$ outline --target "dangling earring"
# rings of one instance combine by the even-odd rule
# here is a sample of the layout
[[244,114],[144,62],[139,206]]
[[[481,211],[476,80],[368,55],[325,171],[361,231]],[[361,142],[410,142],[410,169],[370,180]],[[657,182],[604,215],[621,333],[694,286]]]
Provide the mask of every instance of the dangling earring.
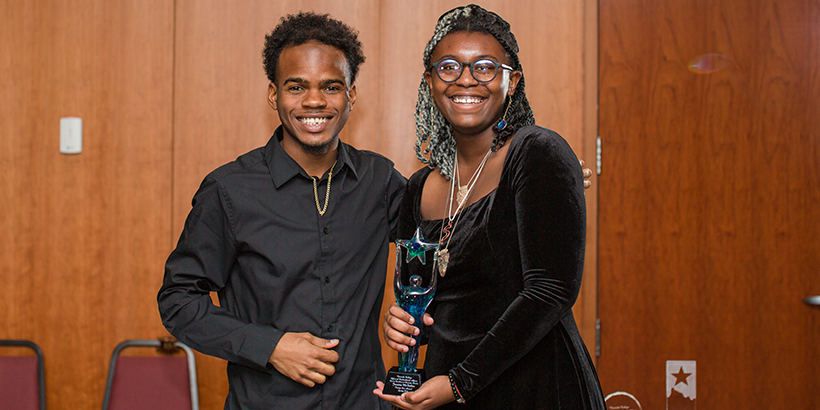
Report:
[[502,131],[506,128],[507,124],[506,120],[506,116],[509,110],[512,100],[511,96],[510,98],[507,107],[503,116],[501,120],[497,123],[496,128],[498,132]]
[[428,141],[432,141],[434,136],[436,135],[436,132],[434,128],[435,124],[434,117],[434,111],[433,104],[431,104],[430,111],[430,117],[429,115],[430,123],[430,135]]

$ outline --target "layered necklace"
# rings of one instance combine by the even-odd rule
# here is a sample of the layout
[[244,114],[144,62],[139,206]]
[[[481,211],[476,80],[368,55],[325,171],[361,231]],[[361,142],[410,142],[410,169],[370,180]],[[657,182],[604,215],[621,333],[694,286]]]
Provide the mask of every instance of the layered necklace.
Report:
[[[461,216],[461,212],[465,205],[482,171],[487,160],[492,152],[492,148],[490,148],[480,164],[466,184],[462,186],[460,182],[457,153],[457,151],[454,158],[455,176],[451,177],[450,189],[446,207],[447,211],[446,221],[442,222],[441,234],[439,244],[439,249],[436,253],[439,273],[441,277],[444,277],[449,263],[449,245],[452,238],[452,234]],[[456,196],[457,207],[453,211],[453,196]],[[456,186],[459,187],[456,193]]]
[[329,197],[331,186],[331,181],[333,173],[333,170],[337,162],[335,161],[330,170],[328,176],[327,188],[326,195],[323,207],[321,209],[319,203],[317,185],[318,177],[312,177],[314,194],[317,209],[320,216],[324,215],[327,209],[329,201]]

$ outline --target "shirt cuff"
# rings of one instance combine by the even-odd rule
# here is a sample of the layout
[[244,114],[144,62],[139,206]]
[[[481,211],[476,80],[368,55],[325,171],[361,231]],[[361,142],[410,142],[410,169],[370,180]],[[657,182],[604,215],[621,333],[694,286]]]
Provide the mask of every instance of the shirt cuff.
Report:
[[240,355],[256,365],[258,369],[272,374],[276,370],[269,362],[270,357],[279,341],[284,334],[281,330],[268,326],[253,324],[253,329],[250,335],[243,344],[240,349]]

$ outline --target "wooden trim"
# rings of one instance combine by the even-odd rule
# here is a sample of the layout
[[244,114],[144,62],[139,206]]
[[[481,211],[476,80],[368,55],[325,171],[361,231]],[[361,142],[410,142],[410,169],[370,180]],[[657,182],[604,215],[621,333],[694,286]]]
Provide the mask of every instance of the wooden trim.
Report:
[[582,155],[587,167],[593,170],[592,186],[585,191],[587,202],[587,225],[586,248],[582,291],[584,298],[578,306],[583,314],[578,316],[578,325],[584,340],[594,360],[596,360],[596,330],[598,297],[597,296],[597,262],[598,240],[597,224],[598,218],[598,189],[599,183],[596,170],[598,127],[598,5],[597,0],[585,0],[584,7],[584,35],[583,68],[584,72]]

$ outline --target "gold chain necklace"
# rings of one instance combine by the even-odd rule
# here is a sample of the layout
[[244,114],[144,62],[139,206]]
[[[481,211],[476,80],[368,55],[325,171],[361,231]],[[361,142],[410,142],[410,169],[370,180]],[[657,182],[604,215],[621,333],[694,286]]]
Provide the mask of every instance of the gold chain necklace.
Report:
[[331,186],[331,181],[333,173],[333,170],[337,162],[335,161],[329,172],[328,177],[326,196],[323,209],[320,206],[318,196],[317,184],[318,178],[316,177],[312,177],[314,194],[317,209],[320,216],[324,215],[327,209],[329,201],[329,197]]

